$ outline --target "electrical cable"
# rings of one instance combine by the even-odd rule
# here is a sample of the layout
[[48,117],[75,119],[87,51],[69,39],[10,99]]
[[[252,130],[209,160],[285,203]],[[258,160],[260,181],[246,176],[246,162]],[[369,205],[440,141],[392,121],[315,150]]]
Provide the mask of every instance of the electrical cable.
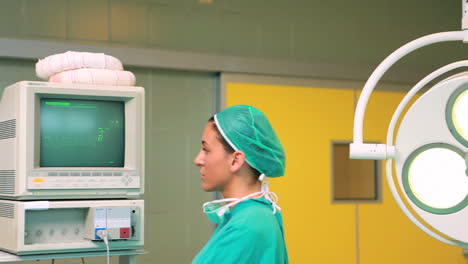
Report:
[[106,246],[107,254],[107,264],[110,264],[110,253],[108,239],[108,235],[107,230],[103,229],[98,231],[97,234],[104,242]]

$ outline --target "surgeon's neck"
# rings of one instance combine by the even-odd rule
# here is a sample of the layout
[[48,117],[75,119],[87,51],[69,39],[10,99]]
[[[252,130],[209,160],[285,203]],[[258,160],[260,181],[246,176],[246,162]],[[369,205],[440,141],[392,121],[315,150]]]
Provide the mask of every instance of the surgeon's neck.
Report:
[[222,191],[221,191],[224,198],[242,198],[253,193],[261,191],[261,182],[257,180],[258,181],[253,182],[253,175],[234,175],[230,182],[225,185]]

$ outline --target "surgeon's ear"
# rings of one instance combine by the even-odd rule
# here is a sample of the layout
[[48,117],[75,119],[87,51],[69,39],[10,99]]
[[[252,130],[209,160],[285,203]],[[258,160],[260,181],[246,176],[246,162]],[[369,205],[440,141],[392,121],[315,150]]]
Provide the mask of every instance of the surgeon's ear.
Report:
[[232,153],[233,157],[231,166],[231,170],[234,172],[240,170],[240,169],[246,161],[245,156],[245,154],[241,151],[234,151],[236,152]]

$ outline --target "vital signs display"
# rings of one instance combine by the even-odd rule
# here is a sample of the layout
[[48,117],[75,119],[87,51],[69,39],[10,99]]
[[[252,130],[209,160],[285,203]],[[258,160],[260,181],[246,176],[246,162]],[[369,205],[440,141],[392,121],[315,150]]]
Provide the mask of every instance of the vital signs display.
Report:
[[124,167],[125,141],[125,107],[124,102],[118,101],[85,100],[69,99],[62,99],[40,98],[40,167]]
[[74,84],[23,81],[12,85],[4,89],[0,102],[0,197],[23,200],[42,199],[120,198],[137,198],[143,193],[144,179],[144,93],[143,87],[100,85]]

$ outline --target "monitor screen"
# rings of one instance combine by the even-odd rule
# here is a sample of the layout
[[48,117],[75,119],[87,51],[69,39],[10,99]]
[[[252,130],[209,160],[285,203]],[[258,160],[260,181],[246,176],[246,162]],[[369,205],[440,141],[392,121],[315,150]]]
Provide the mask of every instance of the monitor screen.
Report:
[[124,167],[125,145],[125,102],[119,101],[83,100],[73,99],[40,98],[40,167]]

